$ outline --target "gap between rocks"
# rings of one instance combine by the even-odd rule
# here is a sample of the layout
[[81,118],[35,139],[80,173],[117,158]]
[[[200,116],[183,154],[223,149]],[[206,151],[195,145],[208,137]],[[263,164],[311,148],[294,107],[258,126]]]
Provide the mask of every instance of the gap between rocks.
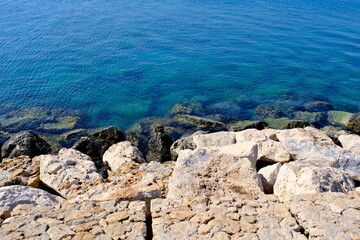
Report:
[[296,215],[292,212],[290,208],[288,208],[288,210],[291,215],[295,220],[296,222],[300,227],[301,228],[299,232],[303,235],[308,239],[309,239],[309,234],[306,232],[310,232],[303,227],[305,226],[302,226],[296,217]]

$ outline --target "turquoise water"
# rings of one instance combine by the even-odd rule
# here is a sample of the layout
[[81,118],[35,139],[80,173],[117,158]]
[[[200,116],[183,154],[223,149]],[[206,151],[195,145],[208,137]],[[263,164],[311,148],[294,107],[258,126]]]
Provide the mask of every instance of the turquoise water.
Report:
[[242,103],[241,107],[250,113],[259,104],[275,106],[285,103],[299,105],[312,100],[326,100],[332,103],[336,109],[355,112],[360,110],[360,0],[240,0],[236,1],[220,0],[150,0],[146,1],[132,0],[111,1],[107,0],[2,0],[0,4],[0,102],[15,105],[78,109],[91,116],[91,126],[114,125],[125,129],[143,117],[156,115],[161,116],[166,115],[172,105],[187,100],[197,100],[209,105],[229,101],[233,103]]

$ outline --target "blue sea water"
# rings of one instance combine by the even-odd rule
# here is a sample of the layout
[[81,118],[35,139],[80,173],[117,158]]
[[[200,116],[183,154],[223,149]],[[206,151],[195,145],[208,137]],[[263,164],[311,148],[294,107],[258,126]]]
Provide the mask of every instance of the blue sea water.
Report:
[[189,100],[197,100],[209,105],[227,101],[247,103],[242,105],[250,111],[259,104],[272,106],[287,103],[295,105],[318,99],[330,101],[337,110],[360,111],[360,0],[158,0],[30,0],[1,0],[0,5],[0,102],[15,105],[78,109],[90,115],[92,126],[114,125],[124,129],[145,116],[164,116],[174,104]]

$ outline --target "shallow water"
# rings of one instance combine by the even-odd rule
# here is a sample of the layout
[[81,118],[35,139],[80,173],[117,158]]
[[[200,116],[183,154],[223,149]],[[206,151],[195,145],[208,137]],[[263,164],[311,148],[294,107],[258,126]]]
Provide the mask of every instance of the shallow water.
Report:
[[241,107],[251,113],[253,108],[260,104],[272,106],[288,105],[300,105],[308,101],[322,99],[330,101],[337,109],[355,112],[360,110],[360,0],[275,0],[271,1],[253,0],[230,1],[226,0],[207,1],[187,0],[121,0],[117,1],[99,0],[76,1],[72,0],[5,0],[0,2],[0,103],[19,105],[77,109],[91,115],[91,125],[95,127],[111,125],[126,128],[141,118],[154,115],[166,115],[172,105],[189,99],[202,101],[208,105],[226,101],[242,103]]

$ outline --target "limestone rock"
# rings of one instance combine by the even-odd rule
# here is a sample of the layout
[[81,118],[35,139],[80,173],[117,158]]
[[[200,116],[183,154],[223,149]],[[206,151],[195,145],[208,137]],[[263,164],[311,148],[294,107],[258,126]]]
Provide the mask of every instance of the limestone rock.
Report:
[[0,187],[0,207],[8,207],[13,208],[20,204],[30,204],[35,206],[37,205],[41,205],[45,206],[54,205],[62,201],[63,199],[57,196],[51,194],[43,190],[30,187],[22,186],[9,186],[5,187]]
[[1,148],[1,154],[2,158],[12,158],[24,155],[31,157],[34,157],[41,154],[46,154],[51,152],[51,148],[50,145],[36,134],[32,132],[23,131],[23,132],[16,133],[10,136],[6,141]]
[[289,162],[291,158],[290,154],[285,150],[281,143],[269,139],[258,144],[259,147],[258,160],[261,161],[275,162],[284,163]]
[[104,153],[103,157],[103,161],[108,164],[111,170],[115,171],[120,167],[127,162],[129,162],[133,161],[138,163],[142,163],[145,162],[141,152],[128,141],[124,141],[113,145]]
[[344,126],[348,123],[351,118],[353,114],[348,112],[340,111],[330,111],[328,112],[327,113],[328,116],[327,121],[330,123],[334,125],[339,125]]
[[[11,215],[6,218],[2,225],[0,223],[0,239],[72,239],[76,240],[113,239],[112,237],[123,239],[145,239],[147,234],[145,222],[148,214],[145,202],[135,201],[131,202],[123,201],[86,201],[79,203],[72,203],[64,200],[62,203],[54,206],[43,206],[19,205],[12,210]],[[113,226],[121,226],[118,229]]]
[[349,151],[354,154],[359,155],[360,155],[360,137],[359,135],[351,134],[348,134],[344,135],[340,135],[338,138],[339,141],[344,149]]
[[[198,132],[197,132],[192,135],[192,136],[181,138],[174,142],[171,147],[170,149],[171,157],[173,161],[176,161],[179,153],[182,150],[188,149],[193,150],[197,147],[194,141],[193,140],[193,135],[198,134]],[[200,132],[201,135],[204,132]]]
[[269,194],[273,193],[273,188],[277,178],[277,176],[282,165],[279,163],[277,163],[260,169],[258,172],[258,173],[261,179],[264,190],[265,193],[269,193]]
[[283,165],[280,169],[274,187],[274,194],[278,196],[281,201],[292,199],[290,198],[296,195],[326,192],[346,192],[354,190],[355,185],[352,179],[344,172],[335,168],[329,167],[318,167],[309,163],[297,162],[292,162]]
[[219,150],[212,150],[204,148],[192,150],[184,150],[180,152],[172,177],[169,183],[169,190],[167,198],[174,199],[184,198],[199,196],[207,197],[214,196],[223,197],[221,196],[234,197],[244,194],[261,194],[262,190],[261,181],[255,170],[255,163],[248,157],[256,151],[256,145],[250,145],[247,151],[238,151],[244,153],[244,156],[236,154],[233,155],[227,154],[228,149],[222,149],[223,153]]
[[197,134],[192,137],[194,143],[197,147],[198,148],[202,148],[204,147],[209,148],[220,147],[235,144],[236,142],[236,134],[232,132],[215,132],[217,133],[203,134]]
[[342,240],[347,239],[352,240],[359,239],[360,233],[360,212],[358,209],[360,202],[360,192],[353,191],[346,194],[342,193],[332,193],[312,194],[300,195],[296,196],[290,201],[286,203],[293,215],[304,230],[304,233],[307,234],[309,239],[327,239]]
[[95,180],[103,178],[97,173],[94,164],[90,157],[74,149],[61,149],[58,154],[58,156],[52,155],[44,155],[40,156],[40,178],[42,182],[56,191],[64,197],[67,198],[69,193],[72,189]]
[[310,127],[306,127],[305,129],[298,128],[294,129],[280,131],[276,135],[282,145],[287,152],[291,155],[292,159],[297,160],[309,162],[319,166],[329,166],[336,167],[339,165],[339,161],[344,150],[338,146],[323,132],[314,128]]
[[236,201],[212,201],[207,199],[195,198],[190,200],[180,199],[176,200],[168,199],[155,199],[151,201],[151,211],[152,219],[153,239],[159,240],[182,239],[184,240],[191,239],[288,239],[304,240],[307,239],[300,231],[301,227],[298,225],[285,205],[269,195],[264,195],[256,199],[248,200],[246,195],[242,198],[237,198]]
[[33,187],[37,187],[39,182],[36,182],[36,180],[39,176],[40,166],[39,159],[38,157],[32,158],[27,157],[29,156],[20,156],[16,158],[8,158],[3,161],[0,165],[0,187],[4,186],[15,185],[24,185],[22,186],[30,185]]
[[124,134],[117,129],[118,128],[112,127],[108,127],[85,137],[81,137],[81,139],[76,142],[73,146],[73,148],[89,156],[94,159],[101,159],[103,155],[108,148],[114,144],[119,142],[125,140]]

